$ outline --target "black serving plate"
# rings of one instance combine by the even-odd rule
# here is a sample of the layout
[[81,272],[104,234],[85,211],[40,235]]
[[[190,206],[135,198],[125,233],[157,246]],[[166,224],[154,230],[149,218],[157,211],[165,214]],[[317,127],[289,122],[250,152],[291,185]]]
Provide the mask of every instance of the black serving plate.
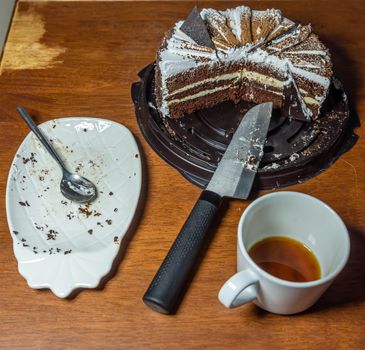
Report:
[[[137,121],[146,140],[159,156],[175,168],[191,182],[202,188],[206,186],[215,170],[220,159],[230,141],[233,134],[245,113],[253,104],[242,102],[238,104],[231,102],[225,102],[211,108],[200,110],[178,119],[162,118],[155,105],[154,88],[154,63],[145,68],[139,73],[140,81],[132,85],[132,96],[135,107]],[[318,119],[311,123],[295,120],[291,121],[278,110],[274,110],[264,150],[264,154],[255,184],[256,189],[271,189],[283,187],[303,182],[317,175],[326,169],[342,154],[348,150],[355,144],[357,137],[350,126],[349,119],[350,114],[347,97],[337,78],[331,86],[329,95]]]

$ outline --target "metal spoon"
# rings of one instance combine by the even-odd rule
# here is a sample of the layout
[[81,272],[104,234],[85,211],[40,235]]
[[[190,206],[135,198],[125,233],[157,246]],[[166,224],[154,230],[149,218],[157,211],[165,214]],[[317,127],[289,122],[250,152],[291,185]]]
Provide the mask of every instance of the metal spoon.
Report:
[[81,203],[90,202],[95,198],[97,194],[97,190],[95,185],[89,180],[83,177],[73,173],[71,173],[67,170],[62,161],[52,146],[45,137],[27,112],[24,107],[18,107],[17,110],[30,128],[38,138],[53,158],[54,158],[61,168],[63,174],[60,186],[61,193],[70,200]]

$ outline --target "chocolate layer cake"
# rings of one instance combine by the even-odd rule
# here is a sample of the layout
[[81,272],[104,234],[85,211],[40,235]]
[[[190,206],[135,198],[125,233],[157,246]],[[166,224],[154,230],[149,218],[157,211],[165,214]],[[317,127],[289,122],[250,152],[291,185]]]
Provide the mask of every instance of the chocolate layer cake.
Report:
[[163,116],[177,118],[197,110],[216,105],[226,100],[231,100],[237,103],[242,100],[257,103],[272,101],[275,107],[284,109],[284,114],[291,118],[309,121],[318,117],[322,105],[328,93],[332,74],[332,66],[329,52],[312,30],[310,25],[300,25],[282,16],[279,10],[256,11],[244,6],[220,11],[212,9],[204,9],[200,12],[195,8],[185,21],[179,21],[165,36],[157,54],[155,88],[157,107]]

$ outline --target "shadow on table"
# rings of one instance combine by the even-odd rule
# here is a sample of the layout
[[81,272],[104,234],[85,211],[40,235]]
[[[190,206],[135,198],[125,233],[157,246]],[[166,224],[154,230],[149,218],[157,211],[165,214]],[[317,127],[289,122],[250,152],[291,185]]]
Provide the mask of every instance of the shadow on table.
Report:
[[[137,138],[135,138],[138,146],[141,158],[142,168],[142,183],[141,192],[136,211],[134,217],[130,226],[127,232],[123,238],[120,247],[119,251],[112,265],[110,272],[102,278],[97,288],[93,289],[98,291],[103,290],[107,282],[116,275],[118,269],[121,262],[125,256],[127,248],[142,218],[145,206],[147,194],[148,173],[145,155],[144,155],[142,146]],[[73,291],[67,298],[67,300],[73,299],[82,291],[86,290],[88,288],[78,288]]]
[[[319,312],[325,309],[346,307],[346,305],[355,302],[365,301],[365,295],[364,291],[365,287],[365,234],[358,231],[349,229],[349,232],[351,244],[351,248],[349,260],[344,269],[329,288],[318,301],[314,306],[303,312],[298,314],[297,316]],[[257,307],[252,309],[252,311],[257,317],[264,317],[270,313]]]
[[348,97],[348,102],[350,111],[351,121],[352,126],[356,127],[360,126],[360,121],[359,116],[357,110],[359,96],[358,91],[360,87],[363,83],[360,72],[356,68],[356,66],[350,56],[346,50],[348,49],[346,45],[339,45],[338,41],[328,40],[324,40],[326,45],[329,49],[331,54],[331,58],[333,63],[333,68],[335,76],[340,80]]
[[363,301],[365,301],[365,295],[364,291],[365,285],[365,234],[355,230],[349,230],[351,245],[351,250],[348,262],[344,269],[325,293],[314,306],[303,313],[311,313],[320,311],[329,308],[336,308],[344,306],[349,303]]

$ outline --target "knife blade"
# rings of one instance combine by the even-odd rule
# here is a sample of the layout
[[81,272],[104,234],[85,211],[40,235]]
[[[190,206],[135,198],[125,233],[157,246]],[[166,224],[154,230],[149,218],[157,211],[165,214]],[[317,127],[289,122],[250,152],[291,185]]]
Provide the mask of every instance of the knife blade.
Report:
[[186,290],[187,286],[194,274],[204,248],[206,248],[212,235],[212,230],[222,206],[223,198],[229,198],[245,199],[249,196],[263,153],[264,146],[271,118],[272,108],[272,102],[258,105],[249,110],[243,118],[233,136],[206,189],[203,191],[160,267],[143,297],[144,303],[155,311],[165,314],[175,313]]
[[254,179],[260,162],[263,155],[263,149],[272,114],[272,102],[257,105],[248,111],[242,120],[234,134],[213,176],[208,185],[206,190],[214,192],[223,197],[228,197],[240,199],[247,199],[251,190]]

